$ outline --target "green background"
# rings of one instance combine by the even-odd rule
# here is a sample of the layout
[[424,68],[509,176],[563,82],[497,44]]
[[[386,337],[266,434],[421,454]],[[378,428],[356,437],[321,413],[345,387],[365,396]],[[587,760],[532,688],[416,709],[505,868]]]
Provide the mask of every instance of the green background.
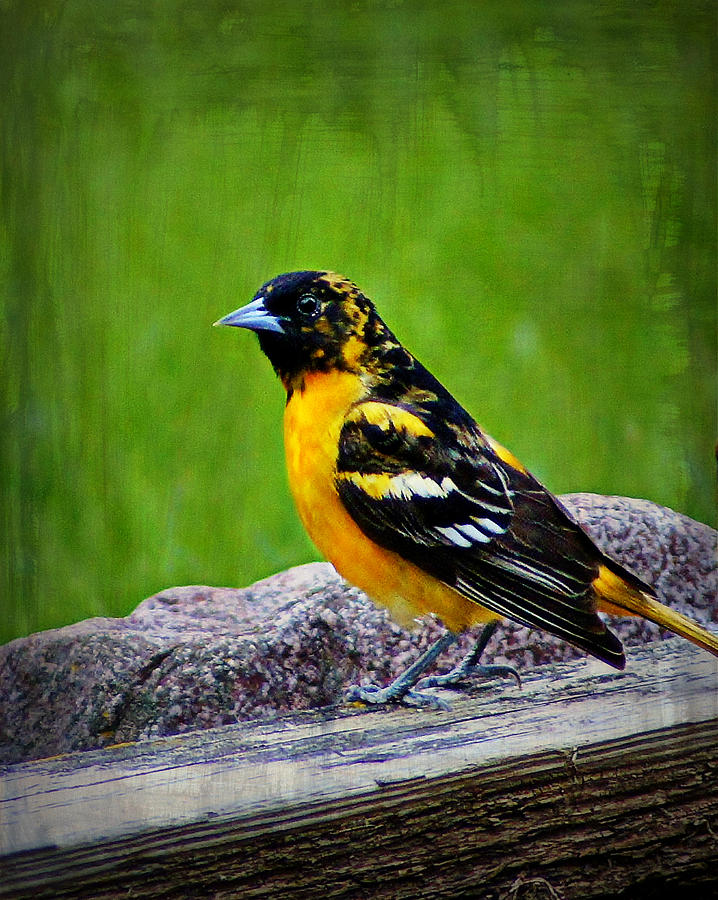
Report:
[[715,525],[716,352],[715,5],[697,2],[244,2],[196,0],[45,2],[0,0],[2,384],[2,639],[100,614],[123,615],[149,594],[180,582],[239,585],[316,557],[293,511],[284,473],[280,426],[284,396],[254,338],[233,329],[211,329],[212,321],[247,301],[266,278],[297,268],[334,268],[357,281],[400,337],[495,437],[508,446],[556,492],[580,490],[645,497]]

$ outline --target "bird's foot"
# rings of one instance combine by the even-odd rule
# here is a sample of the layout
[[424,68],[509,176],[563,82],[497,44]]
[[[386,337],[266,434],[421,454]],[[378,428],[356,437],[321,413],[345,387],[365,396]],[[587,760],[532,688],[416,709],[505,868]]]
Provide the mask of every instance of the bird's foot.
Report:
[[454,642],[455,636],[447,631],[411,665],[393,681],[384,688],[373,685],[352,685],[344,695],[347,703],[361,703],[374,706],[391,704],[399,704],[407,706],[439,709],[446,710],[450,709],[449,704],[437,697],[421,693],[413,689],[418,679],[427,668],[434,663],[441,652]]
[[442,675],[432,675],[424,677],[418,682],[417,687],[423,689],[434,687],[455,687],[463,685],[475,678],[513,677],[520,689],[521,681],[518,671],[511,666],[490,664],[486,665],[476,664],[464,660],[449,672]]
[[425,694],[411,689],[405,690],[397,689],[394,682],[383,689],[375,685],[353,685],[345,692],[345,702],[350,703],[360,703],[373,706],[393,704],[423,708],[430,708],[442,710],[450,710],[450,705],[440,698],[430,694]]

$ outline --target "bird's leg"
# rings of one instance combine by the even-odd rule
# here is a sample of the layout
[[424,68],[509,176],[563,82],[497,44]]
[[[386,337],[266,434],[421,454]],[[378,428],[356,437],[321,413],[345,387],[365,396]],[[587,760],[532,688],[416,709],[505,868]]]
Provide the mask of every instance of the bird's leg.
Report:
[[423,688],[449,686],[454,686],[475,676],[486,677],[500,677],[509,676],[515,678],[519,687],[521,687],[521,679],[516,669],[511,666],[501,665],[485,665],[479,664],[479,660],[496,629],[498,622],[491,622],[484,627],[475,645],[456,667],[444,675],[431,675],[424,678],[418,683],[418,687]]
[[392,682],[383,688],[373,685],[362,686],[353,684],[347,691],[344,698],[348,702],[362,702],[367,704],[378,705],[390,703],[399,703],[410,706],[430,706],[442,709],[450,709],[446,702],[435,696],[420,693],[412,689],[423,673],[436,660],[438,656],[456,640],[456,635],[447,631],[412,664]]

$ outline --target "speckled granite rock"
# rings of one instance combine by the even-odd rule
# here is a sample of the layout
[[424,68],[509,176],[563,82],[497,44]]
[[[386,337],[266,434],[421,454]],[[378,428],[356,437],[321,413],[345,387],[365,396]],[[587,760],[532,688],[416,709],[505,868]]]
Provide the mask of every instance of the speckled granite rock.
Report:
[[[0,761],[10,762],[207,727],[339,702],[346,686],[358,680],[385,682],[399,672],[439,635],[441,626],[429,618],[412,634],[400,628],[355,589],[343,582],[329,564],[313,563],[284,572],[242,590],[205,587],[172,587],[144,601],[125,619],[98,618],[20,639],[0,648]],[[573,493],[561,499],[605,550],[657,586],[660,599],[704,622],[718,622],[716,532],[684,516],[642,500]],[[509,623],[493,637],[485,657],[523,669],[577,655],[572,648],[545,634]],[[613,625],[627,644],[657,638],[657,627],[628,618]],[[471,641],[469,634],[441,660],[445,669],[465,652]]]

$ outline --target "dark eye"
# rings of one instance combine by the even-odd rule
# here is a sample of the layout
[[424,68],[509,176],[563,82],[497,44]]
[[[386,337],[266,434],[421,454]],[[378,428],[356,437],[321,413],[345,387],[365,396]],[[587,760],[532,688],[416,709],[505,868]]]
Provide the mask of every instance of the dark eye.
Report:
[[317,317],[321,310],[321,305],[319,300],[311,294],[306,294],[299,297],[296,304],[298,312],[306,319],[313,319]]

